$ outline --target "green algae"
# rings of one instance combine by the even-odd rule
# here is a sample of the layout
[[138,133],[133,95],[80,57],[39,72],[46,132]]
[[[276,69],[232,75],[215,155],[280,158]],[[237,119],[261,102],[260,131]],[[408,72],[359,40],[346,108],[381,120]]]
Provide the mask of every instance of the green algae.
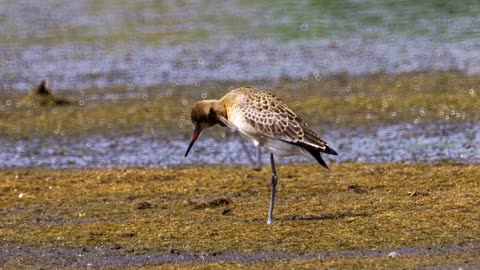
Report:
[[313,77],[306,80],[292,80],[285,78],[273,84],[261,81],[247,82],[202,82],[198,85],[187,85],[183,86],[161,85],[137,91],[139,97],[128,95],[129,91],[125,88],[92,89],[77,92],[66,89],[61,90],[77,102],[71,106],[39,107],[24,106],[21,101],[23,97],[16,95],[7,95],[2,98],[5,104],[0,104],[0,136],[16,138],[58,135],[62,136],[101,133],[105,134],[142,133],[168,129],[183,133],[189,133],[191,128],[190,117],[190,110],[194,103],[203,98],[219,98],[231,89],[242,86],[251,85],[273,92],[283,99],[309,123],[327,128],[343,128],[402,123],[435,123],[442,124],[458,122],[478,122],[480,118],[478,102],[480,75],[468,75],[452,71],[450,72],[435,72],[409,73],[397,75],[380,74],[358,77],[353,77],[341,74],[328,77]]

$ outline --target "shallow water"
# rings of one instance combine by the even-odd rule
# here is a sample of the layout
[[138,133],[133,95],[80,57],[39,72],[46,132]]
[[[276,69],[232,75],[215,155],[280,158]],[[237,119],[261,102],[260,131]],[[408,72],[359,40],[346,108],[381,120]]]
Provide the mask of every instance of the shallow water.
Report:
[[[210,135],[222,132],[218,129],[205,134],[197,141],[188,157],[184,158],[189,139],[186,135],[181,138],[163,137],[159,134],[147,134],[136,136],[107,137],[98,135],[81,138],[53,137],[41,139],[10,141],[0,138],[0,168],[17,167],[78,168],[135,166],[148,167],[160,167],[193,164],[250,164],[246,154],[242,149],[237,138],[229,136],[214,138]],[[403,124],[362,130],[333,130],[322,133],[325,140],[340,153],[338,157],[324,155],[328,162],[425,162],[448,161],[467,163],[480,162],[480,124],[436,125],[425,125]],[[315,162],[304,157],[277,158],[278,163]],[[268,157],[264,150],[262,159],[267,167]],[[254,154],[253,146],[248,144],[250,153]]]
[[[45,78],[51,79],[54,90],[102,89],[113,86],[126,89],[124,96],[138,96],[145,87],[168,84],[195,84],[201,89],[203,82],[228,80],[249,81],[258,79],[274,81],[282,77],[301,79],[310,76],[320,79],[333,73],[364,74],[379,72],[395,73],[412,71],[457,69],[469,73],[480,73],[480,2],[471,0],[461,1],[368,0],[332,1],[285,0],[265,1],[158,1],[89,1],[32,0],[0,1],[0,31],[3,35],[0,50],[0,91],[7,93],[28,90]],[[12,141],[0,138],[0,167],[55,167],[168,166],[197,163],[214,164],[247,164],[247,158],[237,141],[229,137],[214,139],[207,134],[196,144],[189,158],[183,158],[189,137],[174,138],[158,132],[139,136],[108,137],[100,135],[85,137],[52,137],[40,139]],[[326,157],[331,161],[343,162],[347,161],[378,162],[402,161],[407,162],[449,160],[461,162],[479,162],[479,124],[440,126],[399,125],[361,130],[334,130],[323,133],[323,137],[341,154],[338,158]],[[280,158],[279,162],[305,162],[306,158]],[[118,91],[105,94],[104,98],[118,95]],[[158,91],[170,91],[168,87],[159,87]],[[88,95],[97,98],[95,92]]]
[[7,91],[27,90],[44,78],[53,80],[55,89],[85,89],[118,86],[134,91],[145,87],[166,83],[189,84],[209,80],[235,80],[246,81],[256,79],[275,80],[283,76],[298,78],[312,75],[320,77],[335,73],[363,74],[382,71],[394,73],[407,71],[456,69],[471,73],[480,73],[480,16],[480,1],[392,1],[294,1],[290,0],[268,1],[229,1],[213,3],[209,1],[63,1],[55,0],[41,1],[25,0],[21,1],[0,1],[0,31],[2,35],[2,45],[0,49],[0,89]]

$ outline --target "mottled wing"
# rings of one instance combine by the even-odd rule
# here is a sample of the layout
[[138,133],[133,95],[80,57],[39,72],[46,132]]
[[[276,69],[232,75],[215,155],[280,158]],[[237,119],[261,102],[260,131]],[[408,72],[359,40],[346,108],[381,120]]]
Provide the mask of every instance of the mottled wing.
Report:
[[265,136],[283,140],[290,143],[297,144],[307,145],[323,151],[328,151],[327,145],[314,131],[310,130],[305,122],[291,109],[281,100],[277,98],[272,94],[258,91],[252,91],[247,97],[249,102],[240,103],[240,108],[244,116],[249,124],[261,132]]

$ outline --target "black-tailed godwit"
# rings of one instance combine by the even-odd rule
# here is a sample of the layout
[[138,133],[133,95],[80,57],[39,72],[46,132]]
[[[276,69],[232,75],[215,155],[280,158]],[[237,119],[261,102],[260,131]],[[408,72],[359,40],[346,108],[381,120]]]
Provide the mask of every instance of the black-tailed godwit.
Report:
[[185,156],[186,157],[203,129],[211,127],[217,124],[228,127],[239,134],[244,138],[252,142],[258,147],[265,147],[270,153],[270,159],[272,172],[270,205],[267,222],[269,224],[273,223],[273,212],[276,189],[278,179],[275,166],[274,155],[282,156],[301,155],[315,158],[326,170],[330,169],[322,158],[321,153],[337,155],[336,151],[331,148],[291,109],[281,100],[272,94],[248,87],[242,87],[231,91],[219,100],[203,100],[196,103],[191,111],[191,119],[195,127],[192,137]]

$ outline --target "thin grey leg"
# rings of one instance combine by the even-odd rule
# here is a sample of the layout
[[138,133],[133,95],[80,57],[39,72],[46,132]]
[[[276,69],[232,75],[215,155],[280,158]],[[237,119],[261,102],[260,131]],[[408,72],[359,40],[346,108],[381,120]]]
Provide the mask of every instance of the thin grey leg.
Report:
[[257,147],[256,145],[257,151],[257,161],[256,166],[253,167],[253,169],[258,171],[261,170],[262,166],[261,151],[261,147],[259,144]]
[[273,214],[274,204],[275,198],[276,188],[278,177],[277,177],[274,159],[274,157],[272,153],[270,157],[272,173],[271,186],[271,194],[269,212],[267,222],[267,224],[272,224],[273,222]]
[[246,146],[244,141],[237,132],[235,132],[236,136],[240,142],[242,148],[247,155],[249,162],[254,170],[260,170],[261,168],[260,146],[257,146],[257,152],[258,158],[257,163],[254,159],[251,154],[248,150],[247,146]]
[[254,160],[249,151],[248,150],[247,146],[245,145],[244,140],[237,134],[239,133],[235,133],[238,135],[236,135],[242,147],[242,148],[247,155],[247,157],[249,161],[251,164],[255,164]]

